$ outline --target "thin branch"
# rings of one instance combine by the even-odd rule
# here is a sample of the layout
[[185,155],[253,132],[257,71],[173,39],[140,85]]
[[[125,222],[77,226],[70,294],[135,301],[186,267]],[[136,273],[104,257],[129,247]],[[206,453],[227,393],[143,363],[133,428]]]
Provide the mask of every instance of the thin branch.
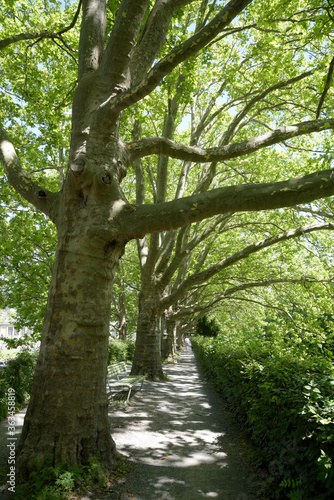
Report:
[[330,88],[333,74],[334,70],[334,56],[329,66],[329,68],[325,84],[324,89],[320,98],[316,113],[317,120],[320,116],[321,110],[325,100],[327,94]]
[[77,21],[80,11],[82,3],[82,0],[80,0],[77,10],[72,21],[69,26],[63,28],[57,32],[54,33],[48,30],[38,32],[30,33],[23,33],[1,40],[0,41],[0,50],[11,44],[24,40],[41,39],[39,40],[46,39],[51,39],[58,38],[64,33],[72,29],[75,25]]
[[247,103],[243,110],[236,114],[225,133],[224,132],[224,137],[223,144],[228,144],[233,136],[234,136],[238,126],[243,119],[254,106],[258,102],[263,100],[267,95],[277,90],[286,88],[288,86],[308,77],[312,75],[312,71],[309,71],[288,80],[282,81],[271,86],[266,89],[262,92],[257,95]]

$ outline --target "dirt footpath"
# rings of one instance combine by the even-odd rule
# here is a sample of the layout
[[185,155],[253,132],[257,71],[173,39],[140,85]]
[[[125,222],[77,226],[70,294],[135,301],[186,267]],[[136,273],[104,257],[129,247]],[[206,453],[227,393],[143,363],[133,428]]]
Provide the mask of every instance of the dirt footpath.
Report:
[[226,416],[223,400],[213,391],[200,373],[192,351],[184,351],[176,364],[165,365],[165,370],[169,376],[169,381],[158,383],[144,382],[143,389],[132,398],[127,406],[111,407],[109,412],[113,437],[120,452],[128,458],[132,466],[131,471],[120,490],[118,498],[138,500],[194,500],[207,498],[225,500],[249,500],[258,498],[256,477],[247,459],[247,452],[242,443],[238,430]]

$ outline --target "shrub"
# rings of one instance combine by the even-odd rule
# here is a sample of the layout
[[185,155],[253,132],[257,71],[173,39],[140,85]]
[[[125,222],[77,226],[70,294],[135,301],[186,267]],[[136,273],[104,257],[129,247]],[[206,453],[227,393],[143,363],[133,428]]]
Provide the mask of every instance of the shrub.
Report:
[[326,500],[334,497],[334,368],[331,360],[324,355],[306,357],[288,349],[277,348],[269,342],[245,343],[229,341],[220,336],[215,339],[197,337],[193,339],[194,350],[202,365],[204,371],[211,376],[228,401],[232,411],[246,427],[252,439],[260,450],[259,463],[264,462],[268,467],[272,476],[274,493],[271,498],[285,498],[309,500]]
[[6,395],[9,388],[15,389],[15,397],[16,409],[21,408],[28,398],[30,394],[34,371],[37,360],[38,353],[30,351],[23,351],[18,354],[16,358],[8,362],[6,368],[2,368],[0,372],[0,417],[2,421],[7,415],[7,397]]
[[197,321],[196,330],[197,335],[199,335],[207,337],[216,337],[219,333],[219,326],[214,318],[210,319],[205,315]]
[[134,353],[135,345],[134,343],[125,341],[120,339],[114,339],[109,343],[108,356],[108,365],[114,363],[122,361],[132,361]]
[[92,458],[87,466],[75,466],[67,464],[57,464],[54,468],[51,464],[51,459],[47,459],[43,461],[37,459],[35,463],[35,470],[30,473],[27,483],[23,485],[18,485],[17,494],[18,498],[34,498],[37,500],[63,500],[67,499],[75,487],[94,484],[98,484],[103,487],[105,484],[105,473],[97,458]]
[[128,342],[127,347],[127,354],[128,358],[127,359],[132,362],[134,357],[135,347],[135,343],[133,342]]

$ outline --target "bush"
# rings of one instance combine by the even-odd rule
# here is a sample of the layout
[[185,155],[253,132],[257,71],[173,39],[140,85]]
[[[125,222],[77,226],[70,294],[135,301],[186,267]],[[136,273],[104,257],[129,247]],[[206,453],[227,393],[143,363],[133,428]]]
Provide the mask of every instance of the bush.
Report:
[[109,343],[108,358],[108,365],[114,363],[123,361],[125,362],[133,360],[135,345],[134,343],[118,339],[114,339]]
[[271,498],[285,498],[309,500],[328,500],[334,497],[334,369],[331,359],[320,355],[311,357],[299,356],[288,349],[280,349],[267,342],[240,345],[236,342],[228,341],[221,336],[214,339],[199,337],[193,338],[193,346],[205,372],[211,376],[228,401],[233,412],[245,426],[260,452],[259,461],[268,466],[273,481]]
[[127,345],[127,354],[128,358],[127,359],[132,362],[134,358],[135,347],[135,343],[133,342],[128,342]]
[[16,497],[23,498],[33,498],[37,500],[66,500],[75,488],[94,484],[103,487],[106,485],[105,473],[97,458],[92,458],[87,466],[75,466],[67,464],[57,464],[54,468],[51,464],[51,459],[42,461],[37,459],[35,463],[35,470],[29,476],[28,482],[23,485],[18,485]]
[[33,376],[38,354],[36,351],[23,351],[18,354],[16,358],[8,362],[6,368],[2,368],[0,372],[0,417],[2,421],[7,415],[7,397],[6,395],[9,388],[15,389],[15,397],[16,409],[20,409],[29,397],[32,385]]
[[199,335],[207,337],[216,337],[219,333],[219,326],[214,318],[210,320],[205,314],[203,317],[198,320],[196,327],[196,334]]

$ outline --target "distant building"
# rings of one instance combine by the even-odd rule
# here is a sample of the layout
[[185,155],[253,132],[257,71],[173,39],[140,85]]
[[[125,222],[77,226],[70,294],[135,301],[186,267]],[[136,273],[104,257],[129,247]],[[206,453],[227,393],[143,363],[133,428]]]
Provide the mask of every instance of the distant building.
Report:
[[22,337],[29,332],[29,329],[25,327],[21,330],[17,331],[13,325],[13,321],[12,318],[15,313],[13,309],[0,310],[0,348],[7,347],[3,339],[12,339],[16,338],[17,339]]

